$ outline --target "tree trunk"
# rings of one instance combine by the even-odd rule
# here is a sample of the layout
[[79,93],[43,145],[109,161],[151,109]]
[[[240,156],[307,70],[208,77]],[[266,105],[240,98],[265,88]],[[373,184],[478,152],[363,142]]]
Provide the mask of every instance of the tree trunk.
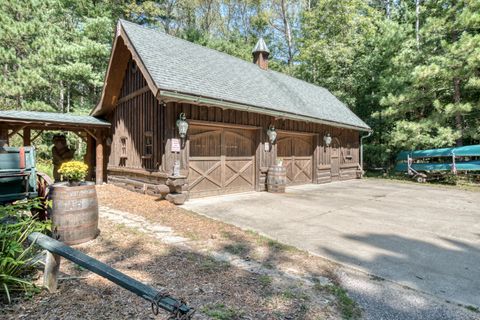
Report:
[[416,39],[417,51],[420,47],[420,34],[419,36],[420,23],[419,19],[420,13],[420,1],[422,0],[416,0],[416,22],[415,26],[416,34]]
[[291,66],[293,62],[293,44],[291,30],[290,23],[288,19],[288,14],[286,5],[285,0],[281,0],[281,11],[282,18],[284,25],[284,31],[287,44],[288,52],[288,65]]
[[205,15],[204,13],[203,30],[204,31],[208,33],[209,33],[213,19],[212,14],[213,16],[213,2],[212,0],[208,0],[206,4],[207,5]]
[[64,113],[65,112],[64,105],[64,101],[65,97],[63,96],[65,95],[64,90],[65,90],[63,85],[63,81],[61,79],[59,83],[60,88],[59,97],[58,105],[59,111]]
[[[455,117],[455,121],[456,129],[460,132],[460,136],[456,141],[456,146],[463,146],[463,137],[464,133],[463,122],[463,116],[462,114],[458,112]],[[461,100],[461,96],[460,89],[461,80],[458,78],[454,78],[453,82],[454,86],[454,102],[455,104],[459,104]]]
[[17,94],[16,99],[17,104],[17,108],[18,110],[22,109],[22,104],[23,98],[22,94]]
[[69,113],[70,113],[70,88],[67,88],[67,107],[66,112]]
[[311,6],[312,6],[311,0],[308,0],[307,3],[307,11],[310,11],[311,10]]

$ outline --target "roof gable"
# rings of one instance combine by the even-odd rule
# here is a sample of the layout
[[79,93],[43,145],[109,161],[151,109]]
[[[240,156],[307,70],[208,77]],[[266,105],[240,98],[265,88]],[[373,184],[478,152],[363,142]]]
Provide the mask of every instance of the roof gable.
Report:
[[218,51],[205,47],[126,21],[120,20],[119,24],[127,38],[124,42],[130,43],[133,48],[129,48],[138,58],[158,90],[169,91],[234,103],[253,107],[252,111],[261,112],[273,111],[283,114],[286,118],[290,116],[300,116],[305,119],[343,125],[369,130],[368,126],[326,89],[272,70],[263,70],[254,64]]

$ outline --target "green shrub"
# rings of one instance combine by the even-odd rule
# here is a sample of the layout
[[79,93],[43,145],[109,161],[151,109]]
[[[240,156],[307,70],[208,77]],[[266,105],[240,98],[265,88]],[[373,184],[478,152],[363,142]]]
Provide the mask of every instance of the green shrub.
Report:
[[2,299],[11,302],[12,294],[23,293],[27,295],[39,290],[32,282],[35,268],[34,262],[34,258],[40,250],[32,244],[28,244],[27,238],[30,233],[36,231],[44,233],[50,231],[50,223],[36,220],[30,213],[31,210],[40,208],[41,204],[40,199],[34,199],[26,201],[19,202],[10,205],[0,206],[0,292]]
[[381,144],[364,144],[364,166],[366,169],[371,168],[388,168],[392,163],[392,150],[389,149],[388,146]]
[[457,185],[459,180],[459,176],[456,175],[452,173],[448,173],[444,175],[443,183],[451,185]]

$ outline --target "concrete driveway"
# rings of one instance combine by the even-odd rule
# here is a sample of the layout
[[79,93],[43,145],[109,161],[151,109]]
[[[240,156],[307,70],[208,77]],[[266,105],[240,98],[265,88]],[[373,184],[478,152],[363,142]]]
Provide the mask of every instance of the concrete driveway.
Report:
[[248,193],[192,200],[186,203],[186,208],[241,227],[254,230],[286,243],[360,270],[439,298],[443,301],[451,301],[469,306],[480,307],[480,193],[424,185],[376,180],[355,180],[321,185],[309,185],[289,188],[286,194]]

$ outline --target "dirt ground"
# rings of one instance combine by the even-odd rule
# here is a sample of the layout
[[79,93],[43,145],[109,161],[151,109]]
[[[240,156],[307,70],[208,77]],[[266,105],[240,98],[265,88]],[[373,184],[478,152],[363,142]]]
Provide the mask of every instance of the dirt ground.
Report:
[[[177,235],[188,239],[184,245],[167,244],[149,234],[125,224],[100,218],[101,235],[91,242],[76,246],[79,250],[141,281],[158,288],[164,288],[172,295],[183,299],[198,311],[193,319],[324,319],[357,318],[360,314],[358,307],[336,283],[332,271],[337,267],[330,262],[256,234],[193,213],[151,196],[136,193],[109,185],[97,187],[99,204],[103,208],[107,207],[144,217],[149,223],[171,227]],[[7,319],[145,319],[154,318],[148,302],[98,276],[62,259],[62,273],[58,292],[53,294],[43,291],[29,299],[24,299],[3,307]],[[223,256],[231,258],[224,261],[217,258]],[[166,314],[160,314],[159,318],[164,319]]]

